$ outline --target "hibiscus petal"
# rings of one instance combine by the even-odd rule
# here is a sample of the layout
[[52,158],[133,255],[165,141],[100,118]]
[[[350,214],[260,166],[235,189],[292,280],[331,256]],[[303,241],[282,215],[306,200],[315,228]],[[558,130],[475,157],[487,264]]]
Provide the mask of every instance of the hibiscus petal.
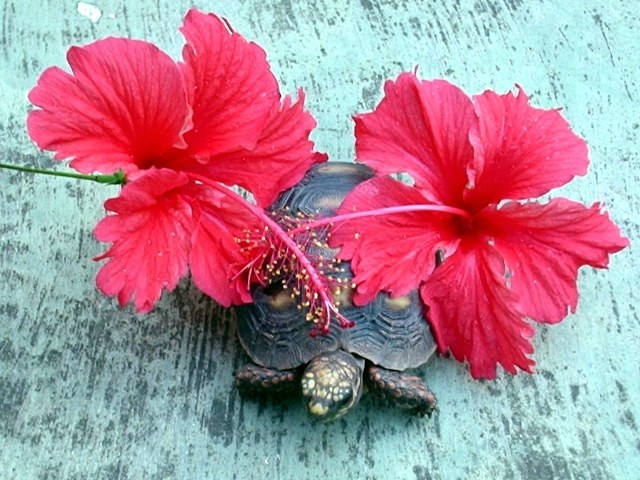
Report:
[[523,314],[519,309],[517,296],[505,285],[505,273],[504,262],[493,248],[477,239],[468,237],[461,242],[456,252],[439,266],[421,288],[422,299],[429,307],[428,314],[440,351],[450,350],[454,357],[460,361],[468,360],[471,374],[474,378],[495,378],[497,364],[501,364],[505,369],[513,374],[517,373],[517,367],[530,373],[535,362],[526,356],[534,351],[528,340],[534,333],[533,327],[523,320]]
[[241,148],[252,149],[255,145],[274,104],[279,98],[277,81],[271,72],[265,53],[258,45],[248,42],[239,34],[230,30],[229,24],[215,16],[192,9],[187,14],[181,31],[188,42],[183,50],[184,65],[183,70],[193,111],[194,129],[187,133],[185,137],[189,146],[189,152],[199,157],[205,157]]
[[203,186],[197,191],[191,191],[198,220],[192,236],[192,249],[190,255],[191,272],[194,283],[198,288],[217,302],[226,307],[252,301],[248,276],[248,272],[240,271],[246,262],[246,257],[241,250],[236,239],[243,238],[246,231],[260,230],[261,224],[248,210],[232,202],[219,192]]
[[[371,216],[339,223],[331,232],[331,246],[343,245],[339,257],[351,260],[351,267],[355,274],[354,280],[358,286],[353,298],[355,303],[362,305],[371,301],[382,290],[389,291],[394,296],[400,296],[418,288],[419,284],[429,276],[435,267],[435,256],[438,249],[450,250],[455,248],[456,239],[455,225],[451,214],[414,211],[410,212]],[[418,190],[387,177],[376,177],[359,185],[347,195],[337,214],[344,214],[381,208],[408,205],[426,205],[427,201]]]
[[180,189],[190,181],[185,174],[167,170],[152,169],[136,180],[125,185],[119,197],[105,201],[105,209],[115,213],[101,220],[96,227],[94,233],[98,241],[113,242],[112,246],[95,260],[109,259],[100,270],[96,279],[97,286],[105,295],[117,297],[121,306],[133,301],[138,312],[147,312],[151,310],[159,298],[163,289],[172,290],[187,271],[191,235],[193,228],[191,205],[180,195]]
[[570,181],[574,176],[587,174],[588,154],[586,143],[571,131],[570,126],[557,110],[538,109],[529,105],[527,95],[520,89],[517,96],[510,93],[501,96],[489,90],[473,98],[474,106],[479,119],[471,129],[469,136],[475,152],[473,165],[470,172],[471,182],[475,187],[467,191],[468,200],[479,209],[489,204],[505,199],[520,199],[535,198]]
[[34,88],[29,94],[29,100],[39,108],[29,114],[27,125],[29,134],[41,149],[56,151],[55,159],[74,158],[70,166],[84,173],[100,172],[111,173],[119,169],[129,172],[148,163],[173,146],[184,146],[182,132],[187,126],[188,108],[180,71],[172,59],[152,44],[141,41],[117,38],[107,38],[82,47],[71,47],[67,56],[73,75],[55,67],[45,70]]
[[313,164],[326,161],[327,156],[313,151],[314,143],[308,138],[316,123],[310,113],[304,110],[304,93],[300,89],[298,101],[292,105],[290,96],[285,97],[283,104],[277,103],[273,106],[270,117],[253,150],[243,149],[213,157],[206,164],[196,161],[186,162],[182,161],[181,166],[182,171],[190,171],[230,185],[239,185],[251,192],[259,205],[265,207],[271,204],[279,193],[298,183]]
[[539,322],[554,323],[561,321],[570,311],[575,312],[578,298],[576,281],[578,269],[585,264],[601,269],[608,265],[609,255],[621,250],[629,244],[628,239],[622,237],[618,228],[601,209],[598,203],[588,208],[579,203],[559,198],[547,204],[509,202],[499,209],[493,208],[484,210],[478,217],[479,228],[493,236],[496,248],[505,259],[510,275],[511,288],[517,295],[525,313],[531,318]]
[[407,172],[415,179],[415,184],[423,190],[428,200],[451,205],[459,205],[467,179],[466,168],[474,155],[467,135],[470,127],[475,118],[471,101],[461,90],[443,80],[425,81],[420,82],[413,73],[402,73],[395,82],[389,80],[385,85],[385,96],[373,113],[355,116],[356,155],[357,160],[365,163],[381,174]]

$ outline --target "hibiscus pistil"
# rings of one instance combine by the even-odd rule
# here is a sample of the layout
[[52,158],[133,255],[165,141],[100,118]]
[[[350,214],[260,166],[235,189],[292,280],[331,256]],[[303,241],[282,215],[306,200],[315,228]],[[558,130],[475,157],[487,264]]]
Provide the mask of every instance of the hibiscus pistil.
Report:
[[248,275],[247,285],[257,283],[265,286],[275,281],[280,281],[283,287],[293,284],[292,296],[300,299],[300,307],[306,311],[306,319],[315,323],[319,332],[327,333],[333,317],[343,329],[354,324],[341,314],[331,295],[332,289],[341,284],[343,279],[332,277],[330,273],[337,268],[341,259],[328,259],[322,256],[312,255],[310,247],[329,248],[321,241],[322,236],[301,225],[305,225],[304,218],[300,215],[293,217],[285,213],[275,213],[276,218],[269,217],[262,208],[248,202],[245,198],[233,191],[203,176],[195,174],[192,176],[222,194],[249,212],[263,225],[263,229],[243,230],[244,235],[236,236],[234,240],[239,246],[246,259],[238,270],[236,277],[242,272]]
[[471,214],[464,210],[455,207],[444,205],[429,205],[417,204],[415,205],[405,205],[394,207],[388,207],[356,212],[340,214],[307,222],[289,230],[289,234],[291,235],[325,226],[337,227],[342,223],[362,218],[413,212],[431,212],[448,213],[462,218],[465,220],[471,220]]

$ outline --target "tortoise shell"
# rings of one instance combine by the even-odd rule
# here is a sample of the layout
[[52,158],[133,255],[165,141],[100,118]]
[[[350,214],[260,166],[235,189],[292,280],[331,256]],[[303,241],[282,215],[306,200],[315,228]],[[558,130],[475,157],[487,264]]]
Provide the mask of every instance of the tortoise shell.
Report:
[[[277,369],[289,369],[303,365],[320,354],[340,349],[357,355],[387,369],[400,370],[416,367],[426,362],[435,353],[436,345],[424,315],[423,307],[416,290],[404,297],[392,298],[385,293],[379,294],[371,303],[358,307],[350,302],[349,288],[343,291],[340,310],[345,317],[355,323],[354,327],[345,329],[333,324],[328,333],[313,336],[314,324],[305,320],[305,312],[299,309],[297,301],[291,298],[289,291],[281,288],[255,288],[253,292],[254,303],[238,307],[238,333],[241,344],[254,362],[265,367]],[[334,213],[348,193],[358,184],[372,177],[372,170],[361,164],[330,162],[314,166],[300,183],[283,193],[270,209],[276,211],[287,208],[289,213],[294,215],[299,212],[306,216],[328,216]],[[349,264],[345,262],[345,277],[351,279]],[[335,255],[337,251],[329,251],[329,255]]]

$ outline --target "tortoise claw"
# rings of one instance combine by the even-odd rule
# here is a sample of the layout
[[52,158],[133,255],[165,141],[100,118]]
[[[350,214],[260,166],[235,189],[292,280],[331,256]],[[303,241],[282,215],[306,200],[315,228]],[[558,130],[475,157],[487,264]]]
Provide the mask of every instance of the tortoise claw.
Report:
[[420,377],[396,371],[388,370],[376,366],[372,366],[368,369],[367,376],[369,388],[379,396],[401,408],[406,409],[419,416],[430,416],[437,407],[437,401],[435,396],[428,388]]

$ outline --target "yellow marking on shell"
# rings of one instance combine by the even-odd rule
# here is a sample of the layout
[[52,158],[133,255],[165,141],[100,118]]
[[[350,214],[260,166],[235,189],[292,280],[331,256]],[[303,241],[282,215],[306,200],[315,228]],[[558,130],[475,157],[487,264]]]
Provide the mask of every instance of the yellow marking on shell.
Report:
[[332,195],[327,195],[322,197],[315,200],[315,205],[318,210],[337,210],[340,206],[343,199],[340,197]]
[[294,304],[295,295],[291,294],[288,290],[282,290],[275,295],[270,297],[269,300],[270,305],[277,309],[284,309]]
[[356,164],[343,162],[328,162],[320,165],[316,167],[316,172],[340,174],[341,173],[350,173],[357,172],[359,167]]
[[339,282],[340,285],[334,288],[331,294],[332,299],[335,304],[346,305],[351,305],[351,300],[353,292],[353,289],[351,285],[348,285],[343,282]]
[[412,301],[409,296],[401,296],[394,298],[389,298],[385,299],[385,304],[391,309],[397,311],[402,310],[407,308],[411,305]]

